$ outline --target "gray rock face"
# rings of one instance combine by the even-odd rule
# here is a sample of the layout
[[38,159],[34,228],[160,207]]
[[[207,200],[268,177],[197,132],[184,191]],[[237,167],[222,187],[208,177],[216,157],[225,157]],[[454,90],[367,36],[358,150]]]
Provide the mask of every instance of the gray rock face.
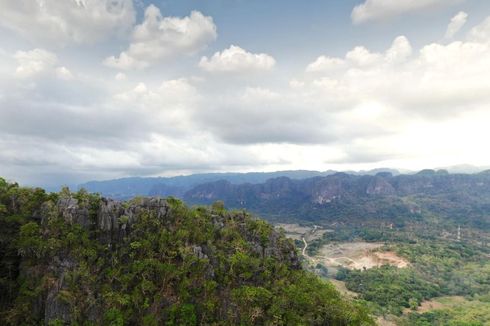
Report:
[[99,229],[105,232],[106,240],[107,242],[118,241],[126,236],[127,233],[130,232],[130,228],[140,214],[146,211],[156,215],[157,219],[162,219],[166,217],[169,211],[169,207],[165,199],[159,198],[139,198],[129,202],[121,202],[109,199],[103,199],[97,215],[97,224]]
[[[116,241],[120,241],[130,230],[131,224],[135,222],[140,213],[146,211],[151,212],[161,219],[166,217],[170,208],[164,199],[158,198],[143,198],[133,202],[121,202],[108,199],[102,199],[101,203],[96,215],[95,220],[91,219],[89,209],[79,204],[78,200],[74,198],[63,198],[58,199],[55,210],[67,222],[73,224],[77,223],[88,229],[92,225],[96,225],[100,231],[104,231],[99,234],[99,240],[110,244]],[[46,325],[55,320],[59,320],[65,323],[69,323],[71,312],[68,304],[63,297],[63,291],[66,287],[65,276],[66,274],[77,267],[76,262],[69,257],[56,257],[48,267],[49,272],[55,275],[55,281],[48,287],[45,301],[44,310],[45,321]],[[42,219],[45,224],[49,218],[48,207],[45,207]],[[93,311],[92,316],[95,319],[100,313]],[[207,257],[202,251],[196,251],[202,257]]]
[[[99,208],[95,217],[90,217],[90,213],[88,208],[80,204],[77,199],[71,197],[69,198],[61,197],[56,204],[58,213],[69,223],[76,223],[88,229],[91,225],[95,225],[99,230],[104,231],[102,236],[111,241],[119,239],[127,234],[128,230],[139,214],[145,211],[151,212],[161,219],[168,215],[169,207],[164,198],[139,198],[129,202],[122,202],[110,199],[103,198]],[[43,214],[43,220],[50,218],[45,214]]]
[[208,257],[207,255],[203,253],[203,250],[201,246],[194,246],[193,249],[194,254],[200,259],[207,259]]
[[71,198],[60,198],[57,204],[58,210],[65,220],[70,223],[76,223],[81,225],[86,228],[88,228],[90,224],[89,215],[89,211],[87,207],[82,207],[78,204],[78,200],[74,198],[70,197]]
[[67,272],[73,269],[77,264],[68,258],[61,259],[57,256],[49,267],[50,272],[57,276],[54,280],[47,292],[45,307],[45,324],[48,325],[50,321],[57,320],[67,323],[70,321],[70,306],[63,300],[60,292],[66,287],[65,280],[65,276]]
[[[136,198],[130,201],[123,202],[102,198],[99,203],[98,207],[88,207],[88,203],[79,201],[75,198],[61,197],[56,204],[47,204],[44,211],[40,213],[44,222],[55,216],[61,217],[69,224],[79,224],[88,230],[91,237],[94,237],[109,250],[117,253],[119,246],[129,246],[128,238],[136,221],[147,213],[162,221],[162,227],[167,227],[174,229],[179,226],[174,224],[177,212],[171,212],[171,207],[165,199],[159,198]],[[72,310],[74,298],[69,290],[73,285],[73,272],[78,270],[81,264],[75,254],[68,250],[58,253],[47,262],[43,262],[42,273],[50,275],[49,281],[39,300],[39,315],[43,315],[46,326],[56,320],[68,325],[72,320]],[[301,269],[301,264],[293,244],[284,238],[271,227],[269,234],[266,229],[259,229],[251,223],[248,213],[218,213],[214,212],[209,215],[211,225],[218,231],[230,223],[238,227],[238,231],[250,245],[257,257],[270,258],[285,262],[293,269]],[[208,260],[206,268],[203,272],[203,277],[211,279],[215,278],[215,269],[220,267],[218,251],[212,242],[194,243],[190,240],[184,245],[190,247],[191,251],[198,259]],[[96,303],[99,299],[94,291],[90,290],[85,293],[95,305],[86,304],[82,309],[85,319],[99,325],[103,319],[104,313]]]
[[371,195],[393,195],[397,192],[396,191],[392,185],[383,177],[379,176],[375,176],[371,181],[368,186],[366,190],[366,194]]

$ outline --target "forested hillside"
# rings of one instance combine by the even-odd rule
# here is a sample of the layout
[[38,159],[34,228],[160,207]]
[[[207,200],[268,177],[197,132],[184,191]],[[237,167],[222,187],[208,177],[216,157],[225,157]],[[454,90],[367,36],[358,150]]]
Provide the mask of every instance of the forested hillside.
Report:
[[227,212],[219,202],[211,207],[188,208],[180,200],[139,198],[124,202],[110,200],[82,191],[71,193],[67,188],[57,194],[49,194],[41,189],[24,188],[0,180],[0,324],[17,325],[233,325],[371,325],[372,321],[359,304],[345,299],[330,285],[302,269],[293,243],[266,223],[251,216],[243,211]]
[[366,175],[361,176],[341,173],[323,177],[318,177],[301,180],[293,180],[286,177],[271,179],[262,184],[245,184],[237,185],[222,181],[204,184],[196,187],[185,194],[184,201],[195,204],[205,204],[219,199],[225,201],[227,207],[249,209],[271,220],[283,221],[287,220],[306,221],[317,223],[393,223],[400,226],[411,222],[436,221],[457,223],[485,229],[490,229],[490,174],[488,170],[477,174],[450,174],[445,171],[425,170],[413,175],[393,175],[389,173],[379,173],[374,176]]
[[[115,199],[129,199],[136,196],[172,196],[181,198],[188,191],[201,184],[223,180],[235,185],[247,183],[254,184],[258,184],[263,183],[270,179],[281,177],[286,177],[295,180],[331,175],[337,172],[332,170],[322,171],[296,170],[289,171],[263,172],[233,173],[210,173],[196,174],[168,177],[130,177],[118,179],[98,181],[92,181],[81,184],[77,187],[86,189],[90,192],[94,192],[102,194],[103,196]],[[374,175],[379,172],[390,172],[394,174],[399,174],[398,170],[381,168],[368,171],[350,172],[348,173],[363,175]]]

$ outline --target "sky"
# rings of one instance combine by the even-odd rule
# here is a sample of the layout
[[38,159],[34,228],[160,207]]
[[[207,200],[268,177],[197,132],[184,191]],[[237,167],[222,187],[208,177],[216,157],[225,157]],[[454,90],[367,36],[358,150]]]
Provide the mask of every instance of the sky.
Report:
[[475,0],[193,0],[0,0],[0,176],[28,185],[54,186],[130,176],[170,176],[190,173],[268,171],[299,169],[322,170],[355,170],[385,167],[414,170],[465,164],[490,167],[490,153],[487,149],[490,133],[490,2]]

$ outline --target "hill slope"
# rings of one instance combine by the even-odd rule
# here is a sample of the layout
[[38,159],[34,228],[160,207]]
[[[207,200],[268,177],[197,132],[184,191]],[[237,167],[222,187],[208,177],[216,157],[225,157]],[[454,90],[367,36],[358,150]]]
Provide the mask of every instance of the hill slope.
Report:
[[139,198],[126,202],[116,202],[80,191],[72,194],[66,188],[59,194],[46,194],[43,190],[23,188],[0,179],[0,323],[13,325],[46,323],[52,325],[70,324],[87,325],[244,325],[369,325],[373,322],[359,306],[342,298],[329,283],[325,283],[302,269],[293,244],[265,222],[253,218],[245,212],[226,212],[219,203],[210,208],[189,208],[177,200]]
[[226,181],[219,181],[200,185],[187,192],[184,196],[184,201],[195,204],[204,204],[223,199],[228,207],[249,209],[272,220],[276,219],[282,222],[287,219],[329,223],[336,222],[358,222],[381,221],[404,224],[405,222],[436,218],[463,224],[469,224],[486,229],[490,229],[490,172],[474,174],[449,174],[444,171],[425,170],[413,175],[402,175],[394,176],[389,173],[379,173],[373,176],[367,175],[360,176],[343,173],[301,180],[294,180],[284,177],[271,179],[261,184],[246,184],[236,185]]
[[[272,178],[283,177],[287,177],[293,179],[303,179],[334,174],[336,171],[323,171],[294,170],[290,171],[262,172],[236,173],[214,173],[196,174],[184,176],[166,177],[132,177],[119,179],[100,181],[92,181],[79,185],[79,188],[84,188],[91,192],[95,192],[114,199],[129,199],[135,196],[172,196],[180,198],[189,190],[198,185],[221,180],[225,180],[233,184],[241,184],[246,183],[257,184],[262,183]],[[390,169],[377,169],[375,170],[358,172],[361,174],[374,174],[381,171],[389,171],[398,175],[398,171]]]

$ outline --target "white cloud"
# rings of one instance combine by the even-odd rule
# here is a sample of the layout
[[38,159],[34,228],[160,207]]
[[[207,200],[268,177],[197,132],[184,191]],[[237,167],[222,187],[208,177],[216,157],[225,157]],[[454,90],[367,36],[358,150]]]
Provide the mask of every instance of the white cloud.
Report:
[[65,80],[72,80],[74,77],[70,70],[63,66],[61,67],[56,68],[56,74],[58,78]]
[[405,36],[398,36],[393,42],[391,46],[387,51],[385,55],[385,60],[390,63],[399,63],[405,61],[412,53],[412,48],[410,43]]
[[118,33],[126,32],[133,24],[135,15],[132,0],[53,0],[49,1],[41,0],[36,1],[32,0],[0,0],[0,25],[5,27],[36,43],[46,43],[58,45],[90,43],[96,42]]
[[315,60],[315,61],[309,64],[306,69],[307,72],[326,72],[334,70],[343,67],[345,64],[345,60],[338,58],[325,56],[323,55],[319,57]]
[[[490,19],[473,28],[461,41],[440,41],[413,49],[407,37],[399,36],[384,50],[374,50],[360,44],[337,59],[327,52],[306,67],[309,73],[294,74],[282,70],[259,79],[235,79],[230,75],[204,79],[192,77],[193,70],[185,70],[187,78],[167,77],[167,71],[158,69],[124,74],[90,67],[91,59],[78,66],[61,62],[67,53],[54,54],[45,50],[20,51],[14,56],[0,49],[0,168],[7,177],[26,182],[41,178],[62,183],[90,178],[108,178],[132,175],[148,175],[186,173],[214,170],[261,170],[353,168],[358,164],[364,168],[382,165],[414,168],[462,163],[467,160],[474,164],[489,162],[490,154],[482,149],[490,137],[490,129],[486,126],[490,120]],[[219,52],[218,59],[229,49]],[[287,85],[283,77],[291,80]],[[172,70],[168,75],[178,75]],[[213,62],[212,54],[207,60]]]
[[66,66],[58,66],[58,58],[55,53],[42,49],[37,48],[29,51],[18,51],[12,56],[17,62],[17,67],[15,71],[15,77],[22,79],[28,79],[38,77],[45,77],[54,76],[59,79],[67,81],[75,79],[73,74]]
[[[490,101],[490,38],[489,19],[486,20],[471,30],[466,41],[457,41],[447,44],[435,43],[427,44],[415,53],[407,39],[402,36],[396,38],[388,50],[373,57],[370,51],[363,48],[349,52],[350,61],[344,59],[345,65],[342,69],[302,81],[304,85],[301,90],[312,93],[314,89],[319,89],[317,98],[327,98],[331,100],[330,107],[348,109],[367,101],[379,103],[404,116],[408,122],[416,116],[422,119],[431,120],[479,110]],[[394,118],[388,119],[392,125]],[[360,65],[364,62],[370,62],[370,64]],[[361,58],[373,58],[368,61]]]
[[238,46],[232,45],[227,49],[226,49],[221,52],[217,52],[210,58],[205,56],[200,59],[199,66],[203,69],[210,72],[241,72],[264,71],[270,70],[274,67],[276,62],[274,58],[268,54],[262,53],[257,54],[248,52],[240,47]]
[[465,25],[468,17],[468,14],[462,11],[461,11],[453,17],[452,18],[448,26],[445,34],[445,38],[448,39],[452,39],[457,32]]
[[115,80],[119,81],[123,81],[127,80],[127,78],[126,74],[125,74],[121,72],[120,72],[116,74],[114,78],[115,78]]
[[377,62],[381,57],[379,54],[370,52],[369,50],[362,46],[357,46],[346,54],[346,59],[359,66],[368,66],[373,64]]
[[439,6],[448,6],[459,2],[462,0],[382,0],[365,0],[365,2],[354,7],[351,14],[351,19],[354,24],[360,24],[365,22],[385,19],[395,17],[405,13],[408,13],[420,11]]
[[482,23],[476,26],[471,29],[468,37],[471,41],[478,42],[490,42],[490,17],[487,17]]
[[378,53],[374,53],[362,46],[357,46],[346,53],[345,58],[340,58],[330,57],[323,55],[320,56],[306,67],[306,72],[327,73],[338,73],[346,70],[347,69],[356,67],[361,69],[382,64],[394,64],[404,62],[412,53],[412,48],[410,43],[405,36],[398,36],[393,42],[391,46],[384,54]]
[[118,57],[112,56],[105,59],[104,63],[111,67],[121,69],[130,69],[147,67],[156,62],[181,55],[189,55],[194,54],[203,49],[211,42],[215,40],[217,36],[216,27],[212,18],[197,11],[192,11],[190,15],[182,18],[176,17],[162,17],[160,10],[155,5],[151,5],[146,8],[143,22],[135,27],[132,34],[132,41],[127,50],[120,53]]
[[50,72],[56,65],[58,60],[56,54],[42,49],[35,49],[30,51],[17,51],[14,56],[18,64],[17,69],[16,67],[15,75],[20,78],[26,78],[45,73]]

